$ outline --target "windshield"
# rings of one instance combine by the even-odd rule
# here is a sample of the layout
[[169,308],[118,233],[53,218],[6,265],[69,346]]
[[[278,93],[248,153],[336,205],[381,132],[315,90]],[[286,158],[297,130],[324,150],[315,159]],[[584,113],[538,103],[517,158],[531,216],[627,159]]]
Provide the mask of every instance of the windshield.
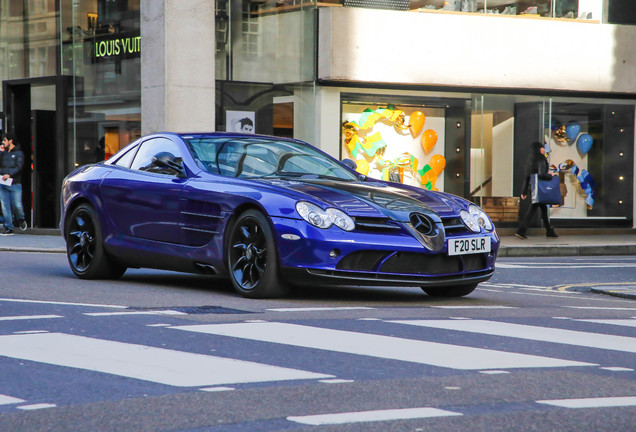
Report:
[[309,146],[298,142],[257,137],[237,137],[233,138],[221,137],[216,138],[204,137],[184,137],[200,167],[208,172],[230,177],[249,178],[326,178],[342,180],[358,180],[354,173],[348,170],[338,162],[328,157]]

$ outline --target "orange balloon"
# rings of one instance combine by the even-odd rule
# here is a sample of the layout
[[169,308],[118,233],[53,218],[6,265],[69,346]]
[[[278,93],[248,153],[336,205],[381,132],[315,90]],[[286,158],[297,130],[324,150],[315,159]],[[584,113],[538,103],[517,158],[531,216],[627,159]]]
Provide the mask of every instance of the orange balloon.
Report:
[[430,152],[436,144],[438,139],[437,134],[433,129],[427,129],[423,134],[421,140],[421,145],[425,153]]
[[369,165],[366,159],[360,159],[356,160],[357,168],[356,166],[356,171],[364,175],[367,175],[369,171]]
[[409,122],[410,124],[410,130],[413,137],[414,138],[417,136],[423,127],[425,122],[425,114],[419,111],[415,111],[411,113]]
[[431,169],[435,175],[435,176],[439,176],[444,169],[446,164],[445,158],[443,156],[439,155],[434,155],[431,159],[429,163]]

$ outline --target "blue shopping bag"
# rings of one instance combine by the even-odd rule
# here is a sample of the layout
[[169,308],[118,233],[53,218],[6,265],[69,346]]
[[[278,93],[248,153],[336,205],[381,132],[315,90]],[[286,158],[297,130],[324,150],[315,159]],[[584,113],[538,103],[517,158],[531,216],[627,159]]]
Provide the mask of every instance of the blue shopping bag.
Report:
[[533,204],[537,203],[542,204],[560,205],[562,202],[560,190],[560,183],[559,176],[554,176],[549,180],[543,180],[539,178],[537,174],[531,174],[531,195]]

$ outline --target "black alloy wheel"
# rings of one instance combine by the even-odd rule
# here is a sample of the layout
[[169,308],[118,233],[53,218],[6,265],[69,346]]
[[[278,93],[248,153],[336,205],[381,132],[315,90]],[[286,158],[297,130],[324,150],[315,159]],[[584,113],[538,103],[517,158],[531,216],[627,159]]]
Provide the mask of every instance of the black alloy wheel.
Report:
[[103,248],[103,242],[101,228],[97,214],[93,207],[87,204],[80,204],[67,219],[65,232],[66,236],[67,256],[70,267],[74,274],[83,279],[114,278],[120,277],[126,271],[126,267],[112,261],[107,255]]
[[273,232],[268,221],[263,214],[254,210],[248,210],[239,216],[231,229],[228,246],[228,266],[232,283],[238,293],[248,298],[265,298],[278,297],[286,294],[289,290],[287,284],[279,277],[278,261],[276,247],[273,237]]

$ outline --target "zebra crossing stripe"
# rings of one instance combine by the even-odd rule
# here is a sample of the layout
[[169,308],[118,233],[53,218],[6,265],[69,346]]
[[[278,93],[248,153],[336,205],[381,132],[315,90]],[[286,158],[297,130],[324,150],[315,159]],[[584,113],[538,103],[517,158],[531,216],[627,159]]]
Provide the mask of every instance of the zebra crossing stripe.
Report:
[[460,416],[463,414],[429,407],[423,407],[421,408],[409,408],[403,409],[383,410],[356,412],[350,412],[330,414],[299,416],[293,416],[287,417],[287,420],[298,423],[316,426],[365,422],[386,421],[390,421],[425,418],[452,416]]
[[333,376],[239,360],[153,347],[58,333],[45,333],[41,334],[15,335],[0,336],[0,356],[15,358],[60,366],[76,368],[137,379],[174,386],[186,387],[209,386],[227,384],[292,380],[333,378]]
[[56,315],[32,315],[28,316],[4,316],[0,317],[0,321],[26,320],[45,319],[58,318],[62,318],[62,316]]
[[411,362],[455,369],[469,370],[547,367],[594,366],[592,364],[546,357],[513,353],[501,351],[408,339],[380,335],[313,327],[287,323],[266,322],[262,323],[243,323],[176,326],[170,328],[181,330],[267,342],[360,355]]
[[0,394],[0,405],[18,404],[19,403],[26,402],[22,399],[21,399]]
[[588,398],[554,400],[543,400],[535,401],[538,403],[567,408],[592,408],[615,407],[623,407],[636,406],[636,396],[625,396],[623,397],[610,397]]
[[442,329],[508,337],[544,342],[548,342],[632,353],[636,353],[636,338],[553,328],[482,320],[399,320],[387,322]]

